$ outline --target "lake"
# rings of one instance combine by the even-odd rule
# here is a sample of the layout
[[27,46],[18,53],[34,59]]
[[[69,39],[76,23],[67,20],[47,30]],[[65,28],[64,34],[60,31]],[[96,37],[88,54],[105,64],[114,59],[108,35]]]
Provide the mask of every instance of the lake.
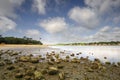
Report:
[[94,58],[98,58],[103,62],[109,61],[112,62],[120,62],[120,46],[51,46],[49,47],[55,48],[62,49],[60,50],[65,50],[69,51],[73,53],[77,53],[82,52],[82,54],[80,55],[76,55],[77,58],[80,58],[81,56],[84,57],[90,56],[89,57],[89,59],[94,60]]

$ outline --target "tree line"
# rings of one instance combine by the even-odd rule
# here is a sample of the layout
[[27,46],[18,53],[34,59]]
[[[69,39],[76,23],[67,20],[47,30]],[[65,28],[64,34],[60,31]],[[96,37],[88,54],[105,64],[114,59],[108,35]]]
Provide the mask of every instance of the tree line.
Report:
[[59,45],[120,45],[120,41],[111,41],[109,42],[95,42],[83,43],[68,43],[64,44],[60,43],[62,44],[56,44]]
[[2,35],[0,35],[0,44],[38,44],[42,45],[43,43],[40,41],[34,40],[31,38],[29,38],[25,36],[23,38],[11,37],[2,37]]

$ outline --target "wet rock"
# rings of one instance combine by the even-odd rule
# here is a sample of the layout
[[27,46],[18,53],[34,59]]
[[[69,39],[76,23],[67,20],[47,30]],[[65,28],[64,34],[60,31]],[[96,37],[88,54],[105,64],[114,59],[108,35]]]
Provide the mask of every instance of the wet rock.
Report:
[[104,63],[110,65],[112,63],[110,62],[106,62]]
[[42,74],[41,72],[37,71],[34,72],[35,80],[45,80],[45,78]]
[[86,68],[88,72],[94,72],[94,70],[89,67],[87,68]]
[[43,57],[39,58],[42,60],[45,60],[45,58]]
[[26,75],[24,78],[26,80],[31,80],[31,76]]
[[26,73],[26,75],[30,76],[34,75],[34,71],[32,70],[27,70]]
[[91,68],[92,69],[99,69],[99,64],[97,63],[92,63]]
[[57,68],[53,67],[49,67],[49,69],[48,74],[51,75],[55,75],[59,73],[59,70]]
[[13,62],[12,61],[7,59],[6,61],[5,59],[5,63],[8,64],[12,64]]
[[59,58],[59,54],[57,54],[54,56],[58,59]]
[[31,58],[30,61],[32,63],[38,63],[39,61],[39,59],[37,58]]
[[5,63],[1,61],[0,64],[0,66],[4,66],[5,64]]
[[107,59],[107,57],[104,57],[104,59]]
[[72,53],[71,56],[74,56],[74,53]]
[[15,78],[22,78],[23,76],[23,74],[21,73],[16,73],[15,76]]
[[60,64],[62,62],[59,60],[54,61],[58,64]]
[[40,72],[43,74],[47,74],[48,70],[47,72],[47,69],[44,69]]
[[8,65],[7,70],[11,70],[15,69],[15,66],[9,66]]
[[62,71],[60,74],[59,72],[59,80],[64,80],[65,79],[65,75]]
[[100,60],[96,58],[95,57],[94,62],[100,63]]
[[120,67],[120,62],[118,62],[117,63]]
[[54,62],[50,61],[48,61],[49,66],[50,65],[54,65]]
[[30,57],[28,56],[21,56],[19,59],[19,61],[26,62],[30,61]]
[[12,52],[11,51],[10,56],[14,56],[19,54],[16,52]]
[[70,58],[68,54],[66,57],[66,59],[69,59]]
[[65,67],[62,65],[58,65],[57,68],[59,69],[63,69]]

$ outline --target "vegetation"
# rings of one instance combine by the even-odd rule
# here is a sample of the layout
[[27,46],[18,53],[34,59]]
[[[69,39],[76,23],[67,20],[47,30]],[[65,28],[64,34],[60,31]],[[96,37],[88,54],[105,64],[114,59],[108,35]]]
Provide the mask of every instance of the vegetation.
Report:
[[34,40],[31,38],[29,38],[25,36],[23,38],[11,37],[2,37],[0,34],[0,44],[38,44],[42,45],[42,42],[40,41]]
[[111,41],[109,42],[96,42],[84,43],[73,43],[61,44],[56,44],[59,45],[120,45],[120,41]]

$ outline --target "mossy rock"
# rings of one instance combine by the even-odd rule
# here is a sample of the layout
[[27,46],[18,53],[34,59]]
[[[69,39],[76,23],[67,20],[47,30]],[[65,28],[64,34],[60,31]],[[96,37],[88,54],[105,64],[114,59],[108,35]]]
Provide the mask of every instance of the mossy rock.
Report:
[[59,73],[59,70],[57,68],[53,67],[49,67],[49,69],[48,74],[51,75],[55,75]]
[[45,78],[42,74],[41,72],[37,71],[35,71],[34,74],[35,80],[45,80]]
[[112,63],[110,62],[106,62],[104,63],[110,65]]
[[39,59],[37,58],[31,58],[30,61],[32,63],[38,63],[39,61]]
[[30,57],[28,56],[21,56],[19,59],[19,61],[25,62],[29,62],[30,61]]
[[59,69],[63,69],[65,67],[62,65],[58,65],[57,68]]
[[15,78],[22,78],[23,76],[23,74],[21,73],[16,73],[15,76]]
[[60,74],[59,72],[59,80],[65,80],[65,75],[62,71]]
[[0,63],[0,66],[4,66],[5,64],[2,60]]
[[11,70],[15,69],[15,66],[9,66],[8,65],[7,70]]

